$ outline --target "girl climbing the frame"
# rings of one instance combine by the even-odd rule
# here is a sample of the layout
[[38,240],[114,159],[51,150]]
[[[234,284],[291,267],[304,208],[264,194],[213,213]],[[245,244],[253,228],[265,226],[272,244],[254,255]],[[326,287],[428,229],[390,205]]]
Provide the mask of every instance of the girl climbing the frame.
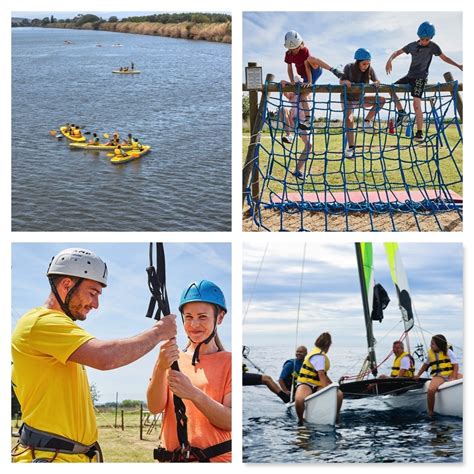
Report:
[[[160,445],[155,456],[161,462],[231,462],[231,353],[224,350],[217,333],[217,326],[221,324],[227,311],[225,298],[218,285],[206,280],[191,284],[182,292],[179,307],[185,331],[189,341],[184,351],[179,350],[175,337],[162,345],[147,391],[147,401],[149,410],[154,414],[164,412]],[[178,432],[180,426],[175,415],[174,395],[182,399],[186,409],[187,428],[186,436],[190,446],[186,449],[179,445]],[[170,365],[179,360],[179,371],[172,370]]]
[[[302,37],[297,31],[290,31],[286,33],[284,45],[287,50],[284,60],[287,65],[288,75],[291,84],[295,84],[295,75],[293,69],[293,64],[295,64],[297,74],[301,76],[304,82],[304,86],[309,87],[316,83],[322,73],[322,69],[330,70],[338,79],[341,75],[341,72],[330,66],[322,60],[311,55],[308,48],[304,44]],[[299,127],[307,130],[311,128],[311,113],[309,105],[308,97],[312,92],[309,90],[301,90],[301,104],[305,114],[305,120],[299,123]]]
[[366,48],[360,48],[355,51],[354,58],[355,62],[347,64],[344,68],[342,76],[339,83],[347,87],[346,93],[341,93],[341,102],[345,117],[345,123],[347,139],[347,146],[344,154],[346,158],[354,158],[355,154],[354,123],[354,108],[371,108],[364,120],[363,126],[365,131],[374,131],[374,126],[373,122],[376,114],[383,106],[385,102],[385,98],[377,94],[374,96],[363,93],[359,90],[350,91],[353,84],[367,84],[371,82],[378,87],[380,84],[375,72],[371,65],[371,54]]

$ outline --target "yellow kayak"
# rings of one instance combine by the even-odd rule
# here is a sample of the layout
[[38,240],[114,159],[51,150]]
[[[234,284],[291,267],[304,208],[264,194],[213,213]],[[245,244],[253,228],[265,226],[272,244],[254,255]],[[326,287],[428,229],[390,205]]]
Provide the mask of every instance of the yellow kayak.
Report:
[[141,72],[142,71],[136,70],[121,71],[119,70],[113,70],[112,73],[119,74],[140,74]]
[[[96,145],[97,144],[71,142],[73,143],[69,143],[69,146],[74,149],[88,150],[99,151],[114,151],[117,146],[115,145],[108,145],[104,143]],[[124,144],[120,146],[124,150],[130,150],[134,147]]]
[[75,142],[85,142],[86,140],[86,138],[84,136],[78,137],[73,136],[67,133],[67,127],[63,126],[59,128],[61,129],[60,130],[63,136],[64,136],[68,139]]
[[111,159],[111,163],[114,164],[121,164],[129,162],[140,158],[151,150],[151,146],[146,145],[142,147],[142,150],[134,150],[130,151],[124,155],[117,155],[112,157]]

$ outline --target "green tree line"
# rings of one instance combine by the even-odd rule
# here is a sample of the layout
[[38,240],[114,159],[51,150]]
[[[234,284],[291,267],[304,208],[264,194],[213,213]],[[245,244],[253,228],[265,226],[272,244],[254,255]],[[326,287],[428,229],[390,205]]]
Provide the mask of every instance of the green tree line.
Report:
[[103,23],[131,22],[136,23],[146,22],[161,23],[165,24],[170,23],[180,23],[184,22],[201,23],[222,23],[231,22],[231,16],[227,14],[213,13],[200,13],[195,12],[191,13],[168,13],[140,16],[131,16],[120,20],[115,16],[111,16],[108,21],[93,14],[80,14],[71,19],[57,20],[53,15],[45,17],[42,19],[34,19],[30,20],[25,18],[12,20],[12,27],[37,27],[46,26],[52,23],[72,23],[78,26],[88,23],[93,23],[97,25]]

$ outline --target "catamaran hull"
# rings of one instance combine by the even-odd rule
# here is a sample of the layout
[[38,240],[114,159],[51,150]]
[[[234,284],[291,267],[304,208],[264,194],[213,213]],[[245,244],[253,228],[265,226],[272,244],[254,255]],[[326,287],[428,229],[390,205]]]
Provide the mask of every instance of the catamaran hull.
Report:
[[[435,413],[445,416],[463,417],[463,379],[443,383],[439,388],[435,398]],[[416,390],[412,390],[403,394],[397,396],[393,395],[388,395],[381,397],[385,404],[395,409],[401,409],[420,412],[425,412],[427,409],[427,393],[430,382],[426,382],[422,388]]]
[[[309,396],[305,400],[305,408],[304,417],[307,422],[315,424],[326,425],[335,425],[337,414],[337,394],[339,385],[336,383],[332,383],[332,384],[317,392]],[[294,409],[294,403],[290,403],[289,407]]]

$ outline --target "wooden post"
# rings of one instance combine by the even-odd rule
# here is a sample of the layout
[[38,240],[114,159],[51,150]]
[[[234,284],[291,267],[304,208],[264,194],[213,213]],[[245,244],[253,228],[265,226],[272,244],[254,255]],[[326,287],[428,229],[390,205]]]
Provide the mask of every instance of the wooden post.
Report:
[[[256,96],[252,99],[250,98],[250,112],[251,136],[243,171],[243,187],[242,191],[243,195],[243,205],[245,200],[246,189],[250,180],[252,197],[254,201],[258,199],[259,193],[259,176],[253,166],[253,162],[255,153],[255,149],[260,140],[260,131],[262,127],[262,121],[266,97],[264,91],[262,91],[262,96],[254,117],[252,120],[252,108],[256,106],[258,97],[258,93],[255,91],[250,91],[249,94],[255,92]],[[266,82],[270,82],[274,80],[274,74],[267,74],[266,78]],[[252,100],[255,102],[252,107]],[[256,63],[248,63],[251,64],[256,65]]]
[[143,440],[143,404],[140,404],[140,440]]
[[[456,107],[461,120],[463,120],[463,103],[462,98],[458,91],[455,98],[456,100]],[[443,75],[446,82],[453,82],[454,80],[453,76],[451,72],[447,72]],[[454,98],[454,90],[452,90],[451,93]]]
[[[258,108],[258,91],[254,90],[250,90],[252,91],[249,91],[249,113],[250,125],[250,129],[252,132],[254,126],[257,114]],[[257,67],[257,63],[253,62],[249,62],[247,67]]]
[[114,428],[117,428],[117,424],[118,408],[118,392],[116,392],[116,396],[115,411],[115,419]]
[[124,430],[124,410],[121,410],[121,428],[123,432]]

